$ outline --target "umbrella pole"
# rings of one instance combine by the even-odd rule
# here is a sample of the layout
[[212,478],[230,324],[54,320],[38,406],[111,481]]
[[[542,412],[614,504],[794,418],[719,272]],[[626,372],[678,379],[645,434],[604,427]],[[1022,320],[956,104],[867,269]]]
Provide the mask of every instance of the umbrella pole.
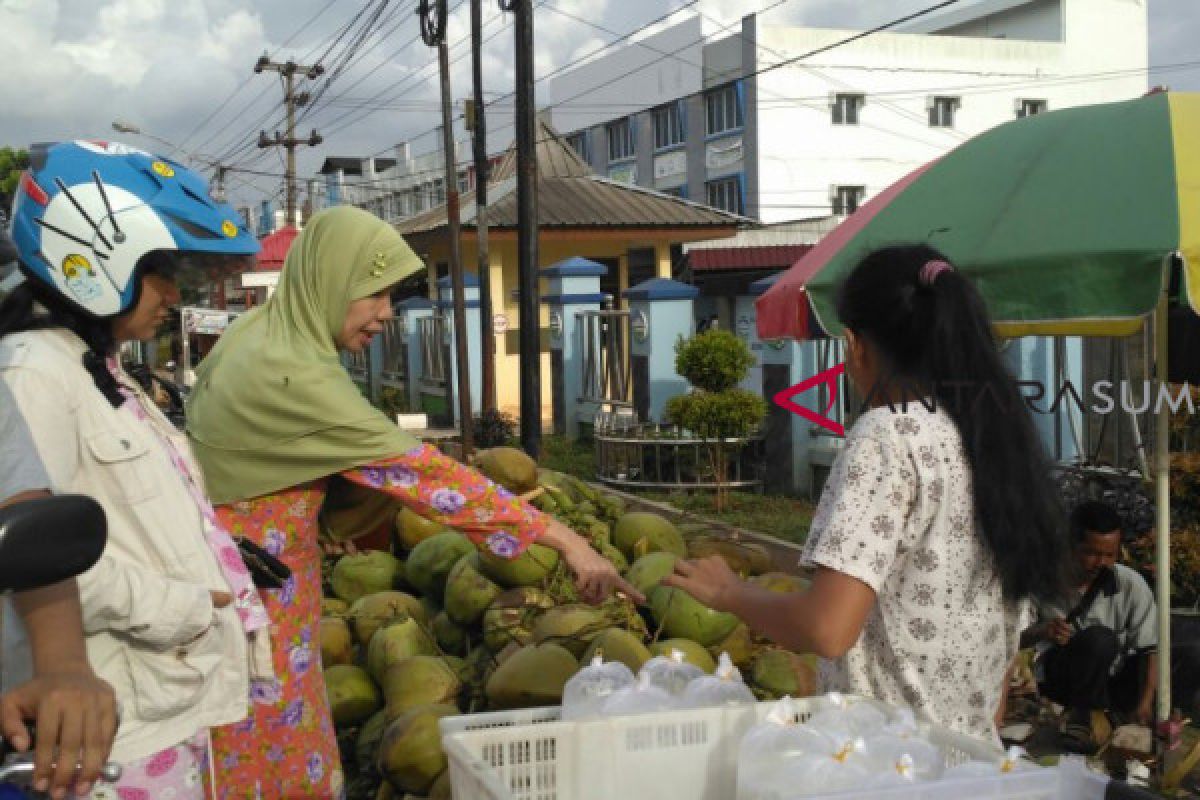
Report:
[[[1157,718],[1160,722],[1168,720],[1171,712],[1170,575],[1170,549],[1169,414],[1161,408],[1156,409],[1154,459],[1157,502],[1156,529],[1156,590],[1158,625],[1158,663]],[[1167,330],[1169,281],[1164,278],[1162,291],[1154,317],[1155,379],[1160,392],[1166,384],[1168,364]]]

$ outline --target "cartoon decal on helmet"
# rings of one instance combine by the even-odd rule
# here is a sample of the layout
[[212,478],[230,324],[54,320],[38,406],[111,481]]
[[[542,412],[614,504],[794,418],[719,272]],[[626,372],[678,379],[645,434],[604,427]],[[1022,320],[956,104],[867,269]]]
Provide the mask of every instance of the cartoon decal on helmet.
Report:
[[95,271],[85,256],[78,254],[72,254],[64,258],[61,266],[67,289],[71,292],[77,302],[85,305],[95,300],[103,295],[103,288],[98,279]]

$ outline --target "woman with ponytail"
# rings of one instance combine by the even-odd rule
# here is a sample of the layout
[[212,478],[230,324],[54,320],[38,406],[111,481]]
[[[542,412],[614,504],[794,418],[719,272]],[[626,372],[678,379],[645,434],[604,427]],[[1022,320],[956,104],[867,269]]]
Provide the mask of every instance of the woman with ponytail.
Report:
[[1047,461],[1015,381],[997,349],[986,308],[976,288],[942,255],[926,245],[891,246],[869,254],[848,276],[838,296],[837,312],[845,331],[847,372],[868,406],[851,430],[821,498],[801,560],[815,570],[812,586],[803,593],[775,595],[741,580],[718,558],[680,562],[664,583],[684,589],[712,607],[739,615],[755,630],[792,650],[822,655],[821,688],[867,695],[911,709],[933,722],[976,737],[997,741],[994,719],[1003,701],[1003,682],[1031,616],[1032,602],[1059,595],[1067,546]]

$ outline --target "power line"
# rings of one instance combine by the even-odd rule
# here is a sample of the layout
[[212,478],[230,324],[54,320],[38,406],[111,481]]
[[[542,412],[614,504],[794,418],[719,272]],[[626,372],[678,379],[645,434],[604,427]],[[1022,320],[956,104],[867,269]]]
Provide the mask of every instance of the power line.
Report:
[[[300,35],[302,31],[306,30],[321,16],[336,4],[337,0],[330,0],[314,15],[310,19],[290,36],[281,44],[280,49],[286,47],[291,43]],[[271,89],[264,89],[250,99],[251,101],[242,106],[238,113],[234,114],[233,119],[238,119],[254,106],[254,104],[268,93]],[[199,149],[205,149],[213,142],[225,132],[219,130],[203,142]],[[215,118],[217,112],[214,112],[192,132],[192,136],[196,136],[211,120]],[[308,52],[300,56],[300,61],[307,61],[320,48],[320,44],[316,44],[318,46],[308,49]],[[253,78],[251,77],[242,82],[242,89],[249,85]],[[229,96],[225,102],[221,104],[221,108],[228,106],[228,103],[233,100],[233,96]],[[260,122],[256,122],[252,127],[257,128]],[[241,88],[240,88],[233,93],[237,95]],[[187,140],[191,140],[190,136]]]
[[[934,89],[908,90],[885,93],[891,96],[923,97],[932,92],[953,92],[963,95],[976,95],[991,94],[1029,86],[1043,87],[1049,82],[1059,85],[1091,82],[1126,77],[1141,73],[1163,73],[1200,67],[1200,61],[1188,61],[1137,68],[1074,74],[1052,78],[1043,78],[1017,83],[1009,83],[999,86],[992,84],[959,85]],[[370,187],[423,176],[441,174],[441,168],[409,172],[402,175],[354,182],[352,188],[383,194],[401,190],[389,188],[374,189]],[[827,101],[828,94],[783,99],[798,104],[803,101]],[[858,127],[866,127],[891,133],[897,133],[864,123],[860,121]],[[469,167],[471,162],[463,159],[457,166],[462,169]],[[914,137],[913,141],[931,146],[937,146]],[[641,106],[631,106],[630,111],[641,111],[646,110]],[[387,151],[383,151],[370,157],[375,157]],[[550,141],[549,137],[538,141]],[[558,134],[566,139],[567,134]],[[871,93],[868,99],[876,95]]]
[[[251,133],[247,135],[238,134],[232,139],[227,139],[220,157],[226,161],[232,161],[245,152],[252,151],[255,145],[254,131],[259,128],[275,113],[271,107],[250,126]],[[357,13],[335,33],[330,38],[324,54],[312,63],[319,66],[325,61],[338,45],[342,43],[356,24],[377,0],[366,0]],[[264,88],[240,113],[245,113],[258,99],[266,95],[269,90]],[[265,127],[276,127],[287,119],[286,113]],[[319,44],[301,59],[306,60],[322,46]]]

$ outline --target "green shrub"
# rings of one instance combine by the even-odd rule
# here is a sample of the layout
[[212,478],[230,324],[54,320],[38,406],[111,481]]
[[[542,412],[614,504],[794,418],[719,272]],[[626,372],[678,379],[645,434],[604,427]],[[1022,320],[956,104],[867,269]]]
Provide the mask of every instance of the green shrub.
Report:
[[687,340],[682,340],[676,344],[676,372],[696,388],[711,392],[720,392],[733,388],[743,380],[749,368],[755,363],[755,359],[745,342],[730,331],[715,329],[697,335]]
[[670,398],[666,407],[666,417],[669,422],[684,428],[705,439],[745,438],[755,433],[765,418],[767,410],[766,402],[760,397],[746,390],[737,388],[716,393],[701,390]]

